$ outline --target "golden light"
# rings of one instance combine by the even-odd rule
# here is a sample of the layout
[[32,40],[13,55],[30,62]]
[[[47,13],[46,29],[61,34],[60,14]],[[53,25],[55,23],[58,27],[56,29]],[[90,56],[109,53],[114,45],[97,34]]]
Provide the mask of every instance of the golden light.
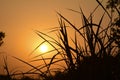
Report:
[[42,44],[39,49],[41,53],[44,53],[48,51],[48,45],[46,44]]

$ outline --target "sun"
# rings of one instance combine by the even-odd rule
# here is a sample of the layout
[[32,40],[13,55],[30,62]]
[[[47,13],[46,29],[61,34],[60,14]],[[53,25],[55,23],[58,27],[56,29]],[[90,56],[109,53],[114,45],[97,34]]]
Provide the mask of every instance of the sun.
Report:
[[42,53],[44,53],[48,51],[48,45],[47,44],[43,44],[39,47],[39,51]]

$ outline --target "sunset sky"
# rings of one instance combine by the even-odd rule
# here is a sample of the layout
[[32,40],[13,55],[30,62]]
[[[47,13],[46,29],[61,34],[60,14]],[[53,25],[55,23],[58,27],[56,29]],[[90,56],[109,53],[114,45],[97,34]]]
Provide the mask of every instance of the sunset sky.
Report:
[[[27,58],[28,54],[42,41],[39,40],[41,40],[34,32],[34,30],[38,30],[46,33],[48,32],[50,28],[58,27],[58,16],[55,11],[59,12],[69,19],[75,24],[77,25],[81,25],[80,21],[79,23],[80,17],[81,16],[66,9],[70,8],[68,9],[78,10],[79,12],[79,5],[81,6],[86,15],[88,15],[94,8],[97,4],[98,3],[94,0],[0,0],[0,31],[1,31],[5,32],[6,36],[4,40],[4,44],[0,48],[0,52],[4,52],[4,54],[6,54],[10,56],[15,56],[21,58]],[[1,53],[0,55],[1,57]]]

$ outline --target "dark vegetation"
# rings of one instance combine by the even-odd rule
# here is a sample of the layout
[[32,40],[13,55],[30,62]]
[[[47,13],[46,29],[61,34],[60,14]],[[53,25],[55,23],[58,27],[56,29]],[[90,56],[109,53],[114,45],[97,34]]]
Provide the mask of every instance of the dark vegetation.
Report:
[[[43,55],[34,56],[36,57],[34,58],[41,57],[40,59],[33,60],[33,62],[38,61],[44,61],[44,65],[42,65],[34,66],[27,62],[19,58],[15,57],[12,57],[26,64],[32,68],[32,69],[26,72],[21,73],[17,74],[18,73],[12,73],[14,74],[9,73],[6,61],[6,59],[4,59],[6,72],[8,73],[8,74],[4,76],[0,75],[0,80],[14,80],[13,76],[20,75],[30,74],[39,75],[39,76],[38,80],[120,80],[120,31],[120,0],[109,0],[106,7],[104,7],[100,1],[96,0],[98,3],[98,5],[88,17],[85,16],[84,13],[80,7],[80,11],[76,11],[71,9],[70,10],[79,14],[82,16],[82,22],[83,26],[79,27],[79,28],[71,23],[69,20],[59,13],[56,13],[60,16],[59,23],[60,27],[58,28],[51,29],[52,33],[54,31],[58,31],[58,40],[57,40],[50,36],[39,31],[35,31],[35,32],[38,36],[44,40],[39,46],[37,46],[33,52],[43,43],[46,42],[52,46],[55,49],[45,53],[55,52],[53,53],[57,53],[50,58],[43,58]],[[99,22],[98,23],[94,23],[93,18],[95,12],[98,8],[102,8],[104,12],[100,19],[98,20]],[[75,38],[69,39],[68,28],[73,28],[71,29],[75,32],[74,37]],[[22,79],[20,80],[31,80],[34,79],[26,76],[24,76],[20,78]],[[103,26],[103,20],[107,18],[108,21],[106,21],[107,26]],[[51,69],[52,64],[53,65],[62,66],[62,67],[58,67]],[[83,39],[84,45],[83,47],[80,43],[80,39]],[[60,62],[64,62],[65,64],[64,66],[59,64]],[[69,43],[70,40],[73,42],[74,46]],[[42,71],[43,68],[46,68],[46,71]],[[65,26],[67,22],[68,26]],[[49,63],[47,63],[47,60],[49,60]],[[54,75],[51,73],[55,73]]]
[[0,32],[0,47],[3,43],[3,38],[5,37],[5,33],[4,32]]

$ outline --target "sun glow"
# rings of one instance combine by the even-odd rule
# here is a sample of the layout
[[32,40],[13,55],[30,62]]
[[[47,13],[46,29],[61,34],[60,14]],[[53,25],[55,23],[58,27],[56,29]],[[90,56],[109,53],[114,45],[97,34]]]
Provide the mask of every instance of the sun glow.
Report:
[[46,44],[42,44],[39,49],[41,53],[44,53],[48,51],[48,45]]

